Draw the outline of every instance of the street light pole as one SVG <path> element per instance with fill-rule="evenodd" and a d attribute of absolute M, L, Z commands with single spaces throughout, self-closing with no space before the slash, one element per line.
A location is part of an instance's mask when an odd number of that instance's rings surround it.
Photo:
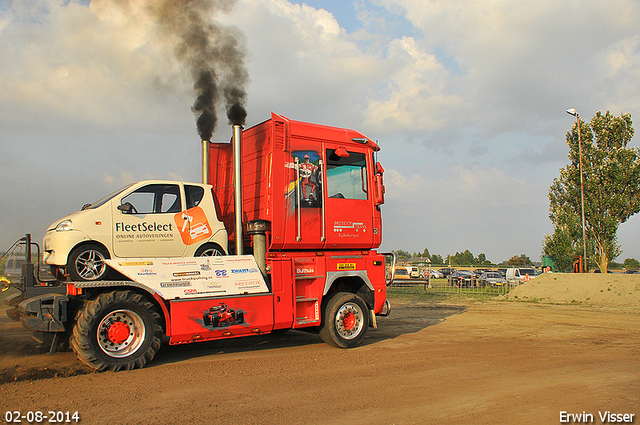
<path fill-rule="evenodd" d="M 586 227 L 585 223 L 584 202 L 584 190 L 582 157 L 581 138 L 580 117 L 576 110 L 577 109 L 572 108 L 565 111 L 569 114 L 576 117 L 577 123 L 578 132 L 579 150 L 579 167 L 580 175 L 581 197 L 581 214 L 582 222 L 583 244 L 583 272 L 587 272 L 588 270 L 587 252 L 586 243 Z"/>

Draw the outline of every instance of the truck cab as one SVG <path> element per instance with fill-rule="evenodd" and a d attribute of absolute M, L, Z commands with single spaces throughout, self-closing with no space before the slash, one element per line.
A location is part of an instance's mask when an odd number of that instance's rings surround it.
<path fill-rule="evenodd" d="M 214 255 L 223 255 L 227 253 L 227 232 L 217 216 L 211 186 L 200 184 L 175 181 L 149 180 L 128 185 L 96 202 L 84 206 L 81 210 L 54 222 L 49 228 L 44 238 L 44 262 L 52 267 L 58 277 L 68 275 L 73 281 L 91 281 L 103 279 L 108 271 L 104 259 L 138 257 L 145 258 Z"/>

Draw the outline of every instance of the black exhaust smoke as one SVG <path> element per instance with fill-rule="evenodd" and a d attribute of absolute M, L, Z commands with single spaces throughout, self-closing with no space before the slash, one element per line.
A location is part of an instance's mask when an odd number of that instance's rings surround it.
<path fill-rule="evenodd" d="M 245 87 L 249 80 L 245 64 L 246 51 L 243 43 L 244 37 L 238 28 L 221 25 L 213 20 L 218 13 L 229 13 L 236 2 L 235 0 L 141 0 L 146 2 L 146 8 L 156 21 L 160 33 L 173 47 L 177 59 L 191 74 L 196 97 L 192 110 L 196 117 L 197 130 L 202 140 L 210 140 L 217 124 L 216 106 L 223 101 L 230 125 L 244 125 L 247 114 L 245 107 L 247 98 Z M 122 6 L 133 0 L 113 0 L 117 4 Z M 220 99 L 221 94 L 225 99 Z"/>

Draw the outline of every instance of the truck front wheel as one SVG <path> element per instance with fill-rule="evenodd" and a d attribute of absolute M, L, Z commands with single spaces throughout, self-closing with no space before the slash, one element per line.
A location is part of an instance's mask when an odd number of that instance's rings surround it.
<path fill-rule="evenodd" d="M 160 316 L 151 302 L 141 295 L 129 290 L 118 290 L 99 295 L 95 298 L 86 302 L 78 312 L 70 343 L 80 361 L 91 367 L 100 371 L 107 370 L 115 371 L 142 368 L 147 362 L 152 360 L 160 347 L 163 333 Z"/>
<path fill-rule="evenodd" d="M 323 317 L 319 332 L 322 339 L 328 344 L 340 348 L 351 348 L 359 345 L 366 333 L 369 326 L 369 317 L 368 310 L 363 300 L 355 294 L 345 292 L 341 292 L 332 295 L 327 299 L 323 311 Z"/>

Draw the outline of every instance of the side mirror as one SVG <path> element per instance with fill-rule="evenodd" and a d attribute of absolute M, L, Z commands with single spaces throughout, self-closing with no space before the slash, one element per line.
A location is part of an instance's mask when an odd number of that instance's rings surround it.
<path fill-rule="evenodd" d="M 374 204 L 379 205 L 384 204 L 384 197 L 385 189 L 383 181 L 383 178 L 381 174 L 376 174 L 378 175 L 374 175 Z"/>
<path fill-rule="evenodd" d="M 124 213 L 131 213 L 133 209 L 133 205 L 132 204 L 127 202 L 128 203 L 125 203 L 120 205 L 116 208 Z"/>
<path fill-rule="evenodd" d="M 376 162 L 375 167 L 375 173 L 373 177 L 374 183 L 374 204 L 379 205 L 384 204 L 384 197 L 385 189 L 384 185 L 383 178 L 384 169 L 380 163 Z"/>
<path fill-rule="evenodd" d="M 347 151 L 345 147 L 341 146 L 340 146 L 334 150 L 335 154 L 336 155 L 341 158 L 346 158 L 350 156 L 349 152 Z"/>

